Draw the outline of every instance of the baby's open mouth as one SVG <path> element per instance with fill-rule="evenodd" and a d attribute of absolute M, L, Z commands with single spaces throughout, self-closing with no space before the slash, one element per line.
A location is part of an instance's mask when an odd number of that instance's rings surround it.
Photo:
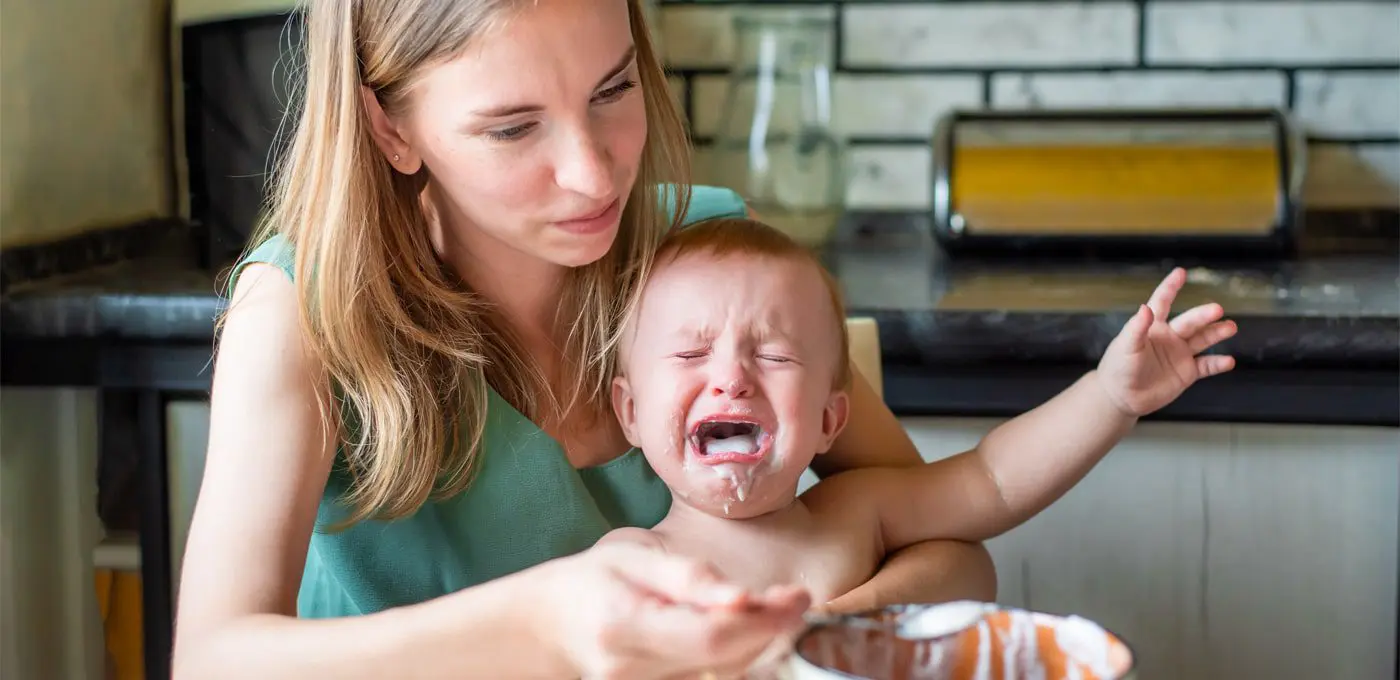
<path fill-rule="evenodd" d="M 693 426 L 690 439 L 693 449 L 703 462 L 710 463 L 754 461 L 761 458 L 766 452 L 771 436 L 762 426 L 751 420 L 729 417 L 713 417 L 701 421 Z"/>

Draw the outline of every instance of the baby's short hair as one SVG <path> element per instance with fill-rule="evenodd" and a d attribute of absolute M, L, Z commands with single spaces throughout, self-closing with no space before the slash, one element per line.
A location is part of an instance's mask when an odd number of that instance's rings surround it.
<path fill-rule="evenodd" d="M 849 355 L 849 339 L 840 285 L 813 252 L 776 228 L 750 218 L 723 217 L 704 220 L 672 231 L 658 248 L 655 263 L 657 268 L 690 254 L 706 254 L 716 257 L 732 255 L 745 255 L 771 258 L 810 264 L 820 273 L 830 300 L 836 324 L 832 331 L 838 335 L 840 352 L 834 376 L 834 389 L 847 389 L 852 378 Z"/>

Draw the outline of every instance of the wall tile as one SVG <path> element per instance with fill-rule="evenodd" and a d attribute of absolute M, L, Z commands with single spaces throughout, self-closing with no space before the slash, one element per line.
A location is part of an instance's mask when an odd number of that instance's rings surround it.
<path fill-rule="evenodd" d="M 1325 2 L 1205 2 L 1164 0 L 1150 3 L 1148 10 L 1146 51 L 1149 62 L 1190 63 L 1194 64 L 1263 63 L 1316 64 L 1331 61 L 1400 62 L 1400 3 L 1331 1 Z"/>
<path fill-rule="evenodd" d="M 1295 112 L 1311 133 L 1338 136 L 1346 135 L 1400 137 L 1400 71 L 1377 72 L 1300 72 L 1296 84 Z"/>
<path fill-rule="evenodd" d="M 934 120 L 949 108 L 981 108 L 981 79 L 973 75 L 916 75 L 872 76 L 843 74 L 837 76 L 833 84 L 833 124 L 838 133 L 857 136 L 898 137 L 926 137 L 931 135 Z M 725 76 L 699 76 L 695 83 L 695 130 L 698 135 L 707 136 L 715 134 L 721 122 L 729 81 Z"/>
<path fill-rule="evenodd" d="M 926 209 L 931 203 L 930 169 L 931 157 L 927 146 L 911 145 L 856 145 L 848 148 L 847 164 L 849 176 L 845 198 L 848 209 Z M 695 149 L 692 166 L 692 179 L 695 183 L 726 186 L 726 178 L 716 177 L 711 146 L 701 146 Z"/>
<path fill-rule="evenodd" d="M 990 2 L 949 4 L 849 5 L 845 12 L 844 51 L 847 66 L 915 66 L 954 67 L 1029 64 L 1054 65 L 1077 64 L 1129 64 L 1136 55 L 1136 9 L 1127 2 L 1076 2 L 1022 3 Z"/>
<path fill-rule="evenodd" d="M 840 130 L 852 135 L 930 137 L 935 120 L 950 109 L 982 108 L 982 80 L 975 76 L 864 76 L 850 75 L 839 77 L 836 83 L 835 116 Z"/>
<path fill-rule="evenodd" d="M 727 67 L 731 62 L 734 44 L 733 18 L 737 11 L 756 16 L 818 18 L 835 18 L 835 6 L 772 7 L 736 6 L 713 6 L 701 5 L 667 5 L 662 8 L 661 25 L 663 48 L 668 65 L 683 68 L 700 68 Z"/>
<path fill-rule="evenodd" d="M 849 207 L 859 209 L 924 209 L 931 205 L 931 158 L 928 146 L 857 146 L 850 150 L 850 177 L 846 198 Z"/>
<path fill-rule="evenodd" d="M 1032 74 L 998 73 L 992 79 L 992 103 L 997 108 L 1079 107 L 1119 106 L 1131 107 L 1181 106 L 1186 107 L 1247 106 L 1280 106 L 1286 104 L 1286 79 L 1282 73 L 1273 71 L 1230 72 L 1181 71 L 1177 72 L 1120 71 L 1109 73 L 1036 73 Z"/>

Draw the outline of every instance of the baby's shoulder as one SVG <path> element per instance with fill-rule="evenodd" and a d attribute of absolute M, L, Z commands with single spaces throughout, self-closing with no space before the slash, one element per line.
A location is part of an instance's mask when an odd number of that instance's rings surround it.
<path fill-rule="evenodd" d="M 665 551 L 665 546 L 660 534 L 654 531 L 637 527 L 621 527 L 610 531 L 597 541 L 596 545 L 627 543 Z"/>
<path fill-rule="evenodd" d="M 801 494 L 800 499 L 812 512 L 821 513 L 825 511 L 852 512 L 856 508 L 872 504 L 872 495 L 889 484 L 890 471 L 883 468 L 863 468 L 841 472 L 822 479 Z"/>

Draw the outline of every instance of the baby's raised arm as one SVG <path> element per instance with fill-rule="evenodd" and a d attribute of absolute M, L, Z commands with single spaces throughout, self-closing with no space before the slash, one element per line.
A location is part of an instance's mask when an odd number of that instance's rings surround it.
<path fill-rule="evenodd" d="M 979 542 L 993 538 L 1033 517 L 1077 483 L 1130 428 L 1136 419 L 1123 414 L 1099 391 L 1092 373 L 1045 404 L 994 429 L 974 449 L 915 468 L 874 468 L 848 471 L 814 486 L 803 498 L 826 507 L 851 509 L 866 506 L 880 535 L 885 554 L 923 541 L 949 539 Z"/>
<path fill-rule="evenodd" d="M 1186 282 L 1185 270 L 1177 269 L 1168 275 L 1110 345 L 1098 366 L 1048 402 L 992 430 L 973 450 L 915 469 L 857 470 L 843 483 L 811 489 L 820 496 L 857 494 L 845 507 L 873 504 L 886 554 L 917 542 L 941 539 L 985 541 L 1029 519 L 1072 488 L 1129 432 L 1139 418 L 1167 405 L 1198 380 L 1231 370 L 1235 365 L 1231 357 L 1201 353 L 1236 333 L 1234 322 L 1222 320 L 1224 311 L 1217 303 L 1198 306 L 1168 321 L 1171 304 Z"/>

